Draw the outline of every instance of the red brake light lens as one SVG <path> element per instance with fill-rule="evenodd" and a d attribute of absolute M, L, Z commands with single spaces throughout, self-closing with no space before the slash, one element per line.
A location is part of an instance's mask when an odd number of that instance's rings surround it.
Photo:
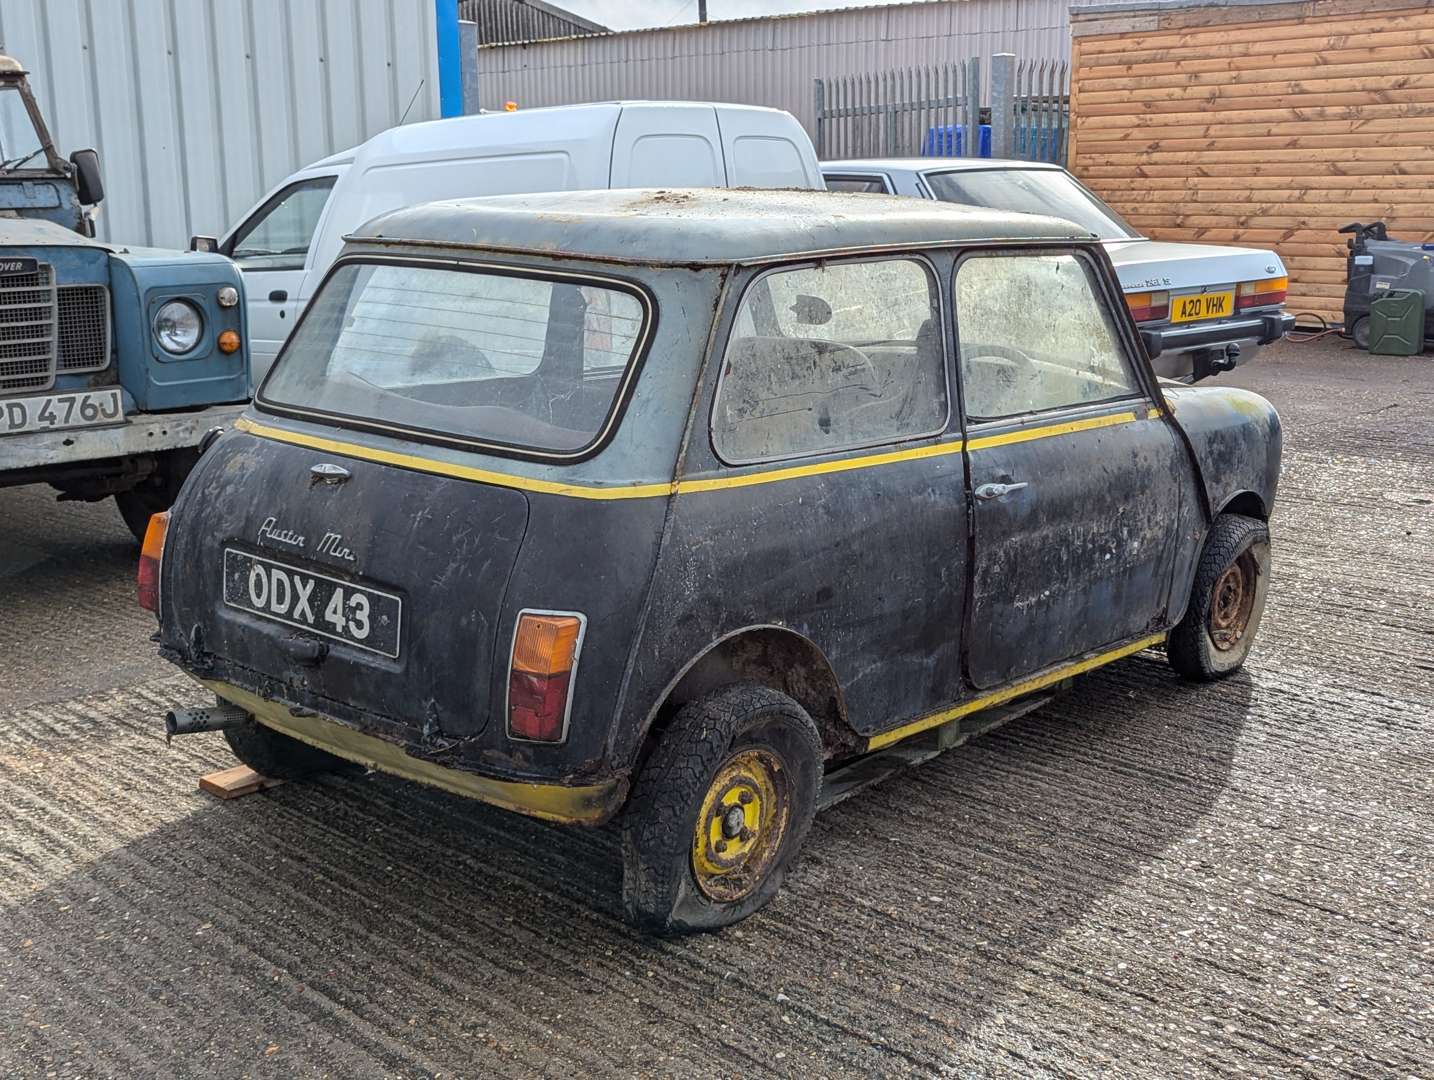
<path fill-rule="evenodd" d="M 1238 287 L 1236 302 L 1236 310 L 1272 305 L 1283 304 L 1286 300 L 1288 285 L 1288 277 L 1280 277 L 1241 283 Z"/>
<path fill-rule="evenodd" d="M 142 546 L 137 575 L 139 607 L 157 614 L 159 610 L 159 589 L 160 571 L 170 514 L 166 511 L 154 515 L 150 518 Z"/>
<path fill-rule="evenodd" d="M 571 685 L 585 628 L 585 618 L 578 614 L 543 612 L 522 612 L 519 617 L 513 644 L 508 692 L 508 733 L 511 738 L 536 742 L 559 743 L 565 741 Z"/>
<path fill-rule="evenodd" d="M 1126 299 L 1134 320 L 1138 323 L 1165 319 L 1169 313 L 1169 291 L 1126 294 Z"/>

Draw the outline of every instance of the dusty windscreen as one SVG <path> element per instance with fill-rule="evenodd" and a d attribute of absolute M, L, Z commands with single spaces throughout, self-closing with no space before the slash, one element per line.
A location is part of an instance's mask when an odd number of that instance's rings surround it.
<path fill-rule="evenodd" d="M 360 421 L 402 431 L 570 455 L 591 446 L 607 427 L 642 340 L 647 316 L 637 293 L 594 283 L 482 271 L 406 265 L 349 263 L 340 267 L 323 286 L 261 389 L 259 402 L 292 411 Z"/>

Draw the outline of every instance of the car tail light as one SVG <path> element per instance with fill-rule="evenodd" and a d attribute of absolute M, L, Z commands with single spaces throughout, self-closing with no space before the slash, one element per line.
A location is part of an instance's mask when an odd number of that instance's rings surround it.
<path fill-rule="evenodd" d="M 166 511 L 151 515 L 142 546 L 137 575 L 139 606 L 158 615 L 160 570 L 170 514 Z"/>
<path fill-rule="evenodd" d="M 520 613 L 513 642 L 508 687 L 508 733 L 511 738 L 536 742 L 559 743 L 566 739 L 572 682 L 585 630 L 586 617 L 576 613 L 524 611 Z"/>
<path fill-rule="evenodd" d="M 1254 307 L 1283 304 L 1286 299 L 1288 284 L 1288 277 L 1279 277 L 1241 283 L 1238 287 L 1236 310 Z"/>
<path fill-rule="evenodd" d="M 1169 316 L 1169 291 L 1161 291 L 1135 294 L 1126 294 L 1127 303 L 1136 322 L 1159 321 Z"/>

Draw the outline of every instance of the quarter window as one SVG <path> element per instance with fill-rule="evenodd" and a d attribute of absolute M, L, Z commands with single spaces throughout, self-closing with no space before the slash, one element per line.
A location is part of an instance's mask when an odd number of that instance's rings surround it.
<path fill-rule="evenodd" d="M 888 193 L 888 189 L 884 179 L 877 177 L 849 176 L 828 176 L 823 179 L 828 190 L 864 193 Z"/>
<path fill-rule="evenodd" d="M 912 258 L 827 264 L 773 272 L 757 279 L 745 292 L 725 354 L 713 417 L 714 445 L 722 459 L 737 464 L 841 450 L 937 433 L 944 428 L 948 412 L 939 298 L 935 279 L 924 263 Z"/>
<path fill-rule="evenodd" d="M 313 235 L 336 178 L 320 177 L 299 182 L 278 193 L 239 228 L 231 245 L 230 256 L 243 270 L 283 270 L 303 268 Z"/>
<path fill-rule="evenodd" d="M 994 418 L 1122 399 L 1140 392 L 1089 262 L 1071 253 L 973 256 L 958 264 L 955 292 L 959 360 L 967 414 L 974 418 Z"/>

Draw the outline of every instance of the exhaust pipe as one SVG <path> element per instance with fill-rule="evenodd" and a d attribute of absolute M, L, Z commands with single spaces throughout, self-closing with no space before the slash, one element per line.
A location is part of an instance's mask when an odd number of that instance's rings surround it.
<path fill-rule="evenodd" d="M 213 706 L 169 710 L 165 715 L 166 745 L 170 744 L 174 736 L 202 732 L 222 730 L 251 720 L 249 714 L 238 706 L 222 702 Z"/>

